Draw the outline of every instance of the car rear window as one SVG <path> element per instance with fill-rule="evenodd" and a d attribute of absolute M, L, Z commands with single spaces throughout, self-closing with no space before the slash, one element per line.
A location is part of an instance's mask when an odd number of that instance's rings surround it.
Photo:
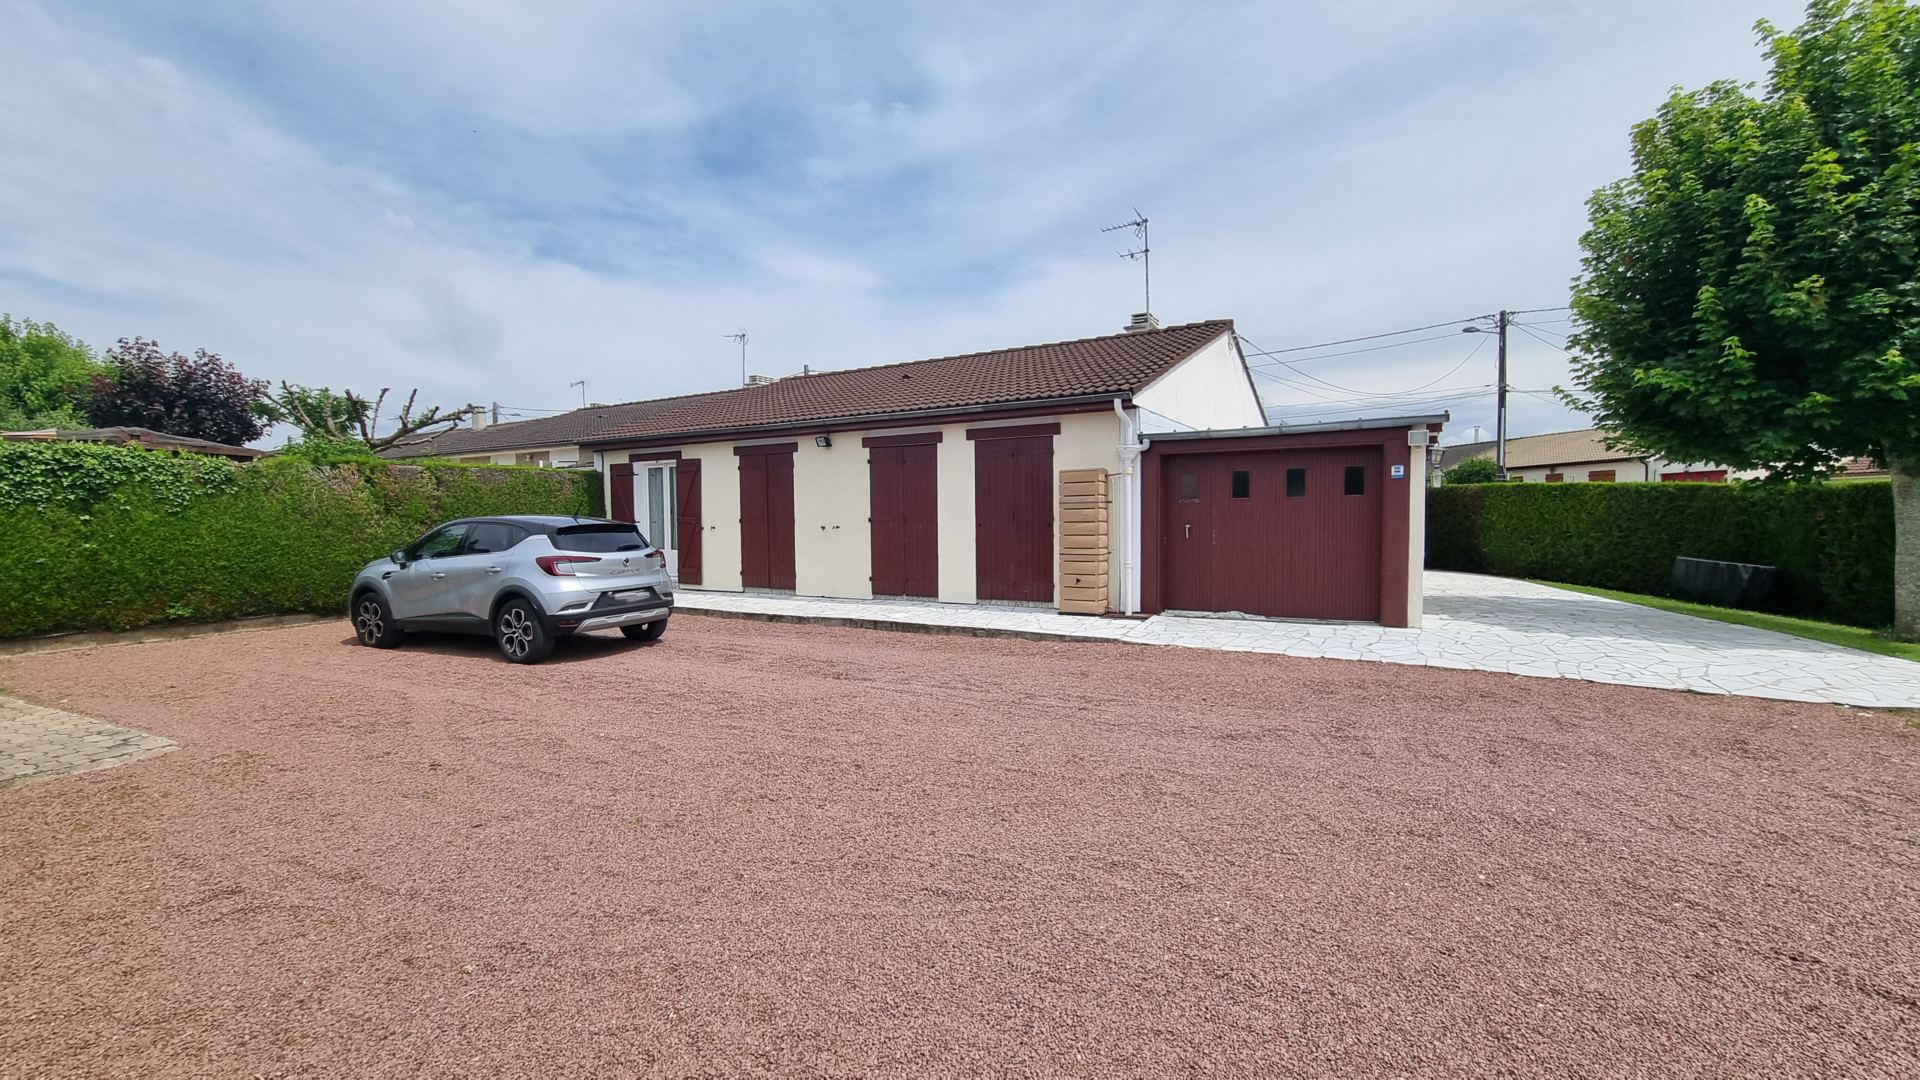
<path fill-rule="evenodd" d="M 634 525 L 614 523 L 568 526 L 557 529 L 553 538 L 553 545 L 559 550 L 599 553 L 646 549 L 650 546 Z"/>
<path fill-rule="evenodd" d="M 527 537 L 528 530 L 512 524 L 493 522 L 483 522 L 473 525 L 466 541 L 464 554 L 482 554 L 504 552 L 512 548 Z"/>

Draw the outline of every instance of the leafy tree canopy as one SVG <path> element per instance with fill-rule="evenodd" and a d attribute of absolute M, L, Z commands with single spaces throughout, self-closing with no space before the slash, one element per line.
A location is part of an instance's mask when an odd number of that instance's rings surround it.
<path fill-rule="evenodd" d="M 1443 473 L 1443 481 L 1445 485 L 1480 484 L 1498 482 L 1498 465 L 1492 457 L 1474 457 L 1466 460 Z"/>
<path fill-rule="evenodd" d="M 1575 293 L 1577 376 L 1598 426 L 1618 432 L 1620 445 L 1674 458 L 1771 469 L 1786 477 L 1820 475 L 1840 456 L 1865 455 L 1885 462 L 1920 460 L 1920 83 L 1920 11 L 1903 0 L 1812 0 L 1805 24 L 1789 34 L 1759 25 L 1773 69 L 1761 97 L 1730 81 L 1675 95 L 1632 135 L 1633 175 L 1594 194 Z"/>
<path fill-rule="evenodd" d="M 261 436 L 272 422 L 255 407 L 269 388 L 267 381 L 249 379 L 217 355 L 201 349 L 191 359 L 178 353 L 167 355 L 155 341 L 123 338 L 106 356 L 107 371 L 95 377 L 88 417 L 97 426 L 138 426 L 177 435 L 240 446 Z"/>
<path fill-rule="evenodd" d="M 67 429 L 86 427 L 85 407 L 94 377 L 106 370 L 90 348 L 51 325 L 0 315 L 0 430 Z"/>

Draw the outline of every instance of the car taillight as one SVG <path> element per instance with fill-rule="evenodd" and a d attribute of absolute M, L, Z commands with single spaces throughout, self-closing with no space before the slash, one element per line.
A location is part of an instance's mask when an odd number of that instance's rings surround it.
<path fill-rule="evenodd" d="M 651 565 L 653 569 L 664 569 L 667 563 L 665 552 L 661 549 L 656 549 L 645 552 L 645 557 L 651 560 L 655 559 L 659 560 Z"/>
<path fill-rule="evenodd" d="M 552 555 L 548 556 L 537 556 L 535 562 L 545 572 L 552 576 L 576 576 L 571 564 L 582 563 L 596 563 L 601 561 L 598 557 L 582 556 Z"/>

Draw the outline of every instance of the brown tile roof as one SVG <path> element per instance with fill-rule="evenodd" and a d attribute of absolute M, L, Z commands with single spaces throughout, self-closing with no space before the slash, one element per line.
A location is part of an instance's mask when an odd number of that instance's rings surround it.
<path fill-rule="evenodd" d="M 1605 434 L 1596 428 L 1507 439 L 1507 466 L 1511 469 L 1558 465 L 1597 463 L 1613 461 L 1638 461 L 1638 457 L 1623 451 L 1610 450 L 1604 444 Z M 1469 458 L 1494 456 L 1496 445 L 1493 441 L 1448 446 L 1443 452 L 1441 469 L 1450 468 Z"/>
<path fill-rule="evenodd" d="M 1835 476 L 1842 479 L 1860 479 L 1889 477 L 1890 473 L 1888 469 L 1875 463 L 1873 459 L 1866 457 L 1852 457 L 1843 459 L 1838 463 Z"/>
<path fill-rule="evenodd" d="M 1233 329 L 1231 320 L 1217 320 L 1159 329 L 874 367 L 820 373 L 701 396 L 678 407 L 613 428 L 588 440 L 595 443 L 654 438 L 699 432 L 765 428 L 903 413 L 925 413 L 1139 391 L 1196 351 Z"/>
<path fill-rule="evenodd" d="M 714 394 L 710 392 L 608 405 L 595 405 L 550 417 L 496 424 L 481 429 L 458 427 L 400 445 L 382 455 L 389 458 L 449 457 L 524 449 L 577 445 L 598 433 L 624 426 Z"/>

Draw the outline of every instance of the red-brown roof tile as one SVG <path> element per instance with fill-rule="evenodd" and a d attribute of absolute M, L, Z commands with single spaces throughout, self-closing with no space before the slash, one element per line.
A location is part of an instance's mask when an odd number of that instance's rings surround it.
<path fill-rule="evenodd" d="M 1131 393 L 1144 388 L 1187 357 L 1233 328 L 1232 320 L 1216 320 L 1159 329 L 911 362 L 785 378 L 773 383 L 705 395 L 674 408 L 592 436 L 588 441 L 597 444 L 705 432 L 776 427 L 842 419 L 1042 402 L 1095 395 Z"/>

